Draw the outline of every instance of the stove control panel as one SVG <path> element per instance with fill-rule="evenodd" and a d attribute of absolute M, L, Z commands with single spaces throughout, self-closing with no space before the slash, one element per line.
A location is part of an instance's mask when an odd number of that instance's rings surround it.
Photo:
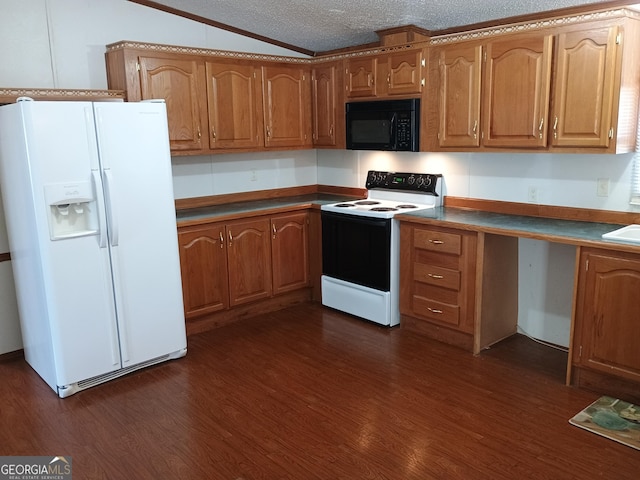
<path fill-rule="evenodd" d="M 438 195 L 438 184 L 441 180 L 442 174 L 433 174 L 398 172 L 369 171 L 367 176 L 366 185 L 366 189 L 379 189 L 409 191 Z"/>

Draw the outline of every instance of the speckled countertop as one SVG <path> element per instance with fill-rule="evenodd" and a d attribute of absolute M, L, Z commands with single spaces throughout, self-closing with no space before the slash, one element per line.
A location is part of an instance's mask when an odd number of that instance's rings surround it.
<path fill-rule="evenodd" d="M 602 234 L 615 230 L 623 225 L 557 219 L 496 213 L 448 207 L 440 207 L 434 209 L 424 210 L 403 214 L 396 217 L 401 220 L 408 220 L 422 223 L 474 231 L 557 242 L 576 245 L 584 245 L 636 252 L 640 252 L 640 246 L 636 244 L 606 240 L 602 238 Z"/>
<path fill-rule="evenodd" d="M 602 234 L 620 228 L 622 225 L 496 213 L 483 211 L 449 207 L 440 207 L 398 215 L 396 218 L 426 224 L 510 236 L 543 240 L 567 244 L 589 246 L 640 253 L 640 244 L 612 241 L 603 239 Z M 176 214 L 179 227 L 208 223 L 214 221 L 224 221 L 255 216 L 318 207 L 324 204 L 351 200 L 355 197 L 335 194 L 318 194 L 273 198 L 180 210 Z"/>
<path fill-rule="evenodd" d="M 196 225 L 213 221 L 223 220 L 275 213 L 279 211 L 286 211 L 309 208 L 315 206 L 349 200 L 355 198 L 343 195 L 318 193 L 305 195 L 273 198 L 253 201 L 237 202 L 227 204 L 181 210 L 176 212 L 178 226 Z"/>

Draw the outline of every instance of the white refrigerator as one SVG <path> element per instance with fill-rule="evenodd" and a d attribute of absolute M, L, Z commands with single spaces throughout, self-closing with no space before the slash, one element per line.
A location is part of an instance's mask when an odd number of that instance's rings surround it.
<path fill-rule="evenodd" d="M 141 368 L 186 355 L 186 339 L 166 111 L 164 101 L 134 102 L 52 102 L 21 99 L 16 103 L 0 107 L 0 181 L 17 295 L 25 359 L 61 398 Z"/>

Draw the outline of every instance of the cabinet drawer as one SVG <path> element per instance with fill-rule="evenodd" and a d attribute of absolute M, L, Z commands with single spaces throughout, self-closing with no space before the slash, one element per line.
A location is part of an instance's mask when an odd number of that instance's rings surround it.
<path fill-rule="evenodd" d="M 422 317 L 455 326 L 459 326 L 460 308 L 458 305 L 453 305 L 439 302 L 420 296 L 413 296 L 413 312 L 420 315 Z"/>
<path fill-rule="evenodd" d="M 414 281 L 425 283 L 432 285 L 457 291 L 460 291 L 460 283 L 461 273 L 458 271 L 425 264 L 415 263 L 414 266 Z"/>
<path fill-rule="evenodd" d="M 420 229 L 414 229 L 414 246 L 418 248 L 445 253 L 460 255 L 462 246 L 462 237 L 460 234 L 448 233 L 430 230 Z"/>

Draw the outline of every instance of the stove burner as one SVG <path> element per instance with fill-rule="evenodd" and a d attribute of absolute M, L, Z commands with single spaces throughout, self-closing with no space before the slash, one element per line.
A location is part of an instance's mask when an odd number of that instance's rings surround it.
<path fill-rule="evenodd" d="M 379 201 L 369 200 L 361 200 L 363 201 L 359 201 L 355 202 L 355 205 L 376 205 L 381 203 Z"/>
<path fill-rule="evenodd" d="M 417 206 L 412 204 L 399 204 L 401 205 L 396 205 L 396 207 L 394 208 L 401 209 L 406 209 L 413 208 L 417 208 Z"/>
<path fill-rule="evenodd" d="M 340 204 L 335 204 L 334 207 L 338 207 L 342 208 L 347 207 L 351 207 L 355 206 L 354 204 L 350 203 L 338 203 Z"/>
<path fill-rule="evenodd" d="M 388 207 L 374 207 L 370 209 L 370 211 L 387 212 L 392 211 L 396 211 L 397 209 L 398 208 Z"/>

